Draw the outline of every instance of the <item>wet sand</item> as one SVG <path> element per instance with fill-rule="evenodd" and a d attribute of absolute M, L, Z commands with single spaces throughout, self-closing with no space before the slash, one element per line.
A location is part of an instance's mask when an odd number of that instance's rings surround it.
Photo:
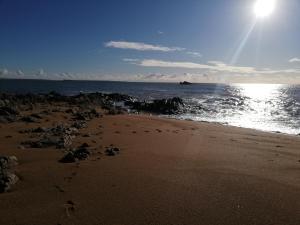
<path fill-rule="evenodd" d="M 63 150 L 53 148 L 41 149 L 19 148 L 20 142 L 28 140 L 30 134 L 20 134 L 19 131 L 26 128 L 46 127 L 59 122 L 68 120 L 67 115 L 57 112 L 48 116 L 39 123 L 16 122 L 8 124 L 0 124 L 0 155 L 15 155 L 20 162 L 15 171 L 21 180 L 7 193 L 0 194 L 0 224 L 11 225 L 67 225 L 71 224 L 92 225 L 213 225 L 300 225 L 300 137 L 266 133 L 252 130 L 207 123 L 200 123 L 159 118 L 154 116 L 130 115 L 103 116 L 88 122 L 88 127 L 80 130 L 80 135 L 74 139 L 73 147 L 86 142 L 94 148 L 93 153 L 88 160 L 67 164 L 57 162 L 64 154 Z M 122 150 L 115 156 L 105 156 L 105 147 L 112 144 Z"/>

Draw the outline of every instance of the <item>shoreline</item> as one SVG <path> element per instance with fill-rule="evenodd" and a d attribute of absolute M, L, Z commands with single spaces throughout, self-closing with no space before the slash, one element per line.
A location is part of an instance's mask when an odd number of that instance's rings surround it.
<path fill-rule="evenodd" d="M 255 130 L 205 122 L 186 121 L 160 117 L 153 115 L 131 115 L 108 107 L 104 101 L 105 109 L 90 103 L 80 107 L 56 100 L 52 102 L 38 103 L 32 107 L 20 108 L 14 121 L 7 123 L 0 123 L 0 156 L 14 156 L 18 161 L 18 165 L 13 166 L 12 171 L 20 179 L 7 193 L 0 193 L 0 224 L 15 225 L 41 224 L 50 225 L 56 224 L 67 225 L 81 224 L 98 225 L 147 225 L 151 224 L 168 225 L 195 225 L 229 225 L 236 224 L 251 225 L 255 224 L 298 225 L 300 220 L 297 210 L 300 206 L 300 179 L 299 175 L 300 165 L 300 137 L 269 133 Z"/>
<path fill-rule="evenodd" d="M 226 122 L 225 123 L 219 122 L 210 121 L 200 120 L 184 119 L 177 118 L 165 116 L 163 115 L 149 115 L 146 113 L 141 113 L 140 115 L 152 116 L 161 118 L 174 120 L 181 121 L 188 121 L 198 123 L 206 123 L 219 125 L 227 127 L 246 129 L 255 131 L 267 133 L 272 134 L 276 134 L 289 136 L 294 137 L 298 137 L 300 136 L 300 132 L 299 134 L 296 134 L 286 133 L 278 131 L 270 131 L 261 129 L 257 129 L 253 128 L 239 126 L 231 125 Z M 134 115 L 136 114 L 131 114 Z"/>

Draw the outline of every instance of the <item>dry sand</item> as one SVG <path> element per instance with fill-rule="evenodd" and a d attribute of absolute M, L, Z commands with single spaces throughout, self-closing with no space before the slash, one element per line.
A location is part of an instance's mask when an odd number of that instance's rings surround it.
<path fill-rule="evenodd" d="M 41 124 L 17 122 L 0 126 L 0 155 L 16 155 L 20 164 L 17 168 L 17 173 L 21 179 L 9 193 L 0 194 L 0 225 L 72 225 L 186 225 L 300 225 L 300 137 L 274 134 L 214 124 L 172 120 L 148 116 L 129 115 L 107 116 L 92 120 L 87 128 L 80 130 L 82 134 L 90 133 L 90 137 L 76 137 L 74 147 L 86 142 L 97 149 L 88 160 L 70 164 L 64 164 L 57 162 L 64 154 L 60 149 L 18 149 L 19 143 L 28 139 L 28 135 L 18 133 L 22 129 L 31 127 L 48 126 L 54 122 L 65 121 L 64 115 L 54 114 Z M 113 144 L 121 149 L 120 154 L 110 157 L 104 154 L 104 147 Z"/>

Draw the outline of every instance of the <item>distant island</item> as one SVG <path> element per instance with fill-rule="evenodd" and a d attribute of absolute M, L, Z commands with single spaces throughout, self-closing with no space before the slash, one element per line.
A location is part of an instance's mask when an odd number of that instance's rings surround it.
<path fill-rule="evenodd" d="M 181 85 L 192 85 L 192 83 L 185 81 L 183 82 L 178 83 Z"/>

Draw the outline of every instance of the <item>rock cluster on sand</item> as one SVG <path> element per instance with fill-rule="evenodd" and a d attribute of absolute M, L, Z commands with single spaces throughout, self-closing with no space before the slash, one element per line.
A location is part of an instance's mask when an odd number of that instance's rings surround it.
<path fill-rule="evenodd" d="M 105 154 L 108 156 L 114 156 L 120 152 L 120 149 L 116 147 L 110 146 L 111 147 L 106 147 Z"/>
<path fill-rule="evenodd" d="M 181 112 L 184 105 L 183 100 L 177 97 L 166 99 L 155 100 L 150 102 L 142 101 L 142 102 L 130 96 L 116 93 L 112 94 L 95 93 L 81 94 L 73 96 L 65 96 L 54 92 L 51 92 L 47 94 L 28 94 L 24 95 L 0 93 L 0 122 L 12 122 L 18 119 L 27 122 L 35 122 L 42 118 L 40 114 L 25 116 L 20 114 L 16 109 L 31 110 L 36 104 L 54 104 L 63 103 L 70 107 L 70 109 L 63 111 L 72 114 L 75 120 L 87 121 L 100 115 L 93 109 L 89 111 L 85 110 L 82 113 L 82 109 L 86 109 L 92 107 L 100 107 L 105 110 L 111 115 L 122 114 L 128 110 L 128 108 L 132 110 L 148 112 L 159 114 L 175 114 Z M 44 113 L 49 114 L 49 111 Z M 81 109 L 76 110 L 77 107 Z"/>
<path fill-rule="evenodd" d="M 16 110 L 10 107 L 5 106 L 1 106 L 3 107 L 0 107 L 0 122 L 13 122 L 17 120 L 17 116 L 19 115 L 19 112 Z"/>
<path fill-rule="evenodd" d="M 90 152 L 89 148 L 90 146 L 88 144 L 84 143 L 79 147 L 70 151 L 64 156 L 63 157 L 59 162 L 66 163 L 72 163 L 80 160 L 84 160 L 88 158 L 91 153 Z"/>
<path fill-rule="evenodd" d="M 23 146 L 31 148 L 45 148 L 54 146 L 57 148 L 66 148 L 72 145 L 72 141 L 78 133 L 78 129 L 74 127 L 69 127 L 62 124 L 52 128 L 38 128 L 30 130 L 26 130 L 25 132 L 30 132 L 41 133 L 41 137 L 37 140 L 31 140 L 23 142 L 22 143 Z"/>
<path fill-rule="evenodd" d="M 175 97 L 174 98 L 168 99 L 155 100 L 152 102 L 142 102 L 134 101 L 136 102 L 131 101 L 127 101 L 125 104 L 133 109 L 138 111 L 142 111 L 151 112 L 159 114 L 175 114 L 179 112 L 182 108 L 184 105 L 183 101 L 181 98 Z"/>
<path fill-rule="evenodd" d="M 19 180 L 18 178 L 13 171 L 13 169 L 17 164 L 18 166 L 18 161 L 16 157 L 14 156 L 10 156 L 8 157 L 4 156 L 0 156 L 0 193 L 6 192 L 10 190 L 12 185 L 14 185 Z"/>

